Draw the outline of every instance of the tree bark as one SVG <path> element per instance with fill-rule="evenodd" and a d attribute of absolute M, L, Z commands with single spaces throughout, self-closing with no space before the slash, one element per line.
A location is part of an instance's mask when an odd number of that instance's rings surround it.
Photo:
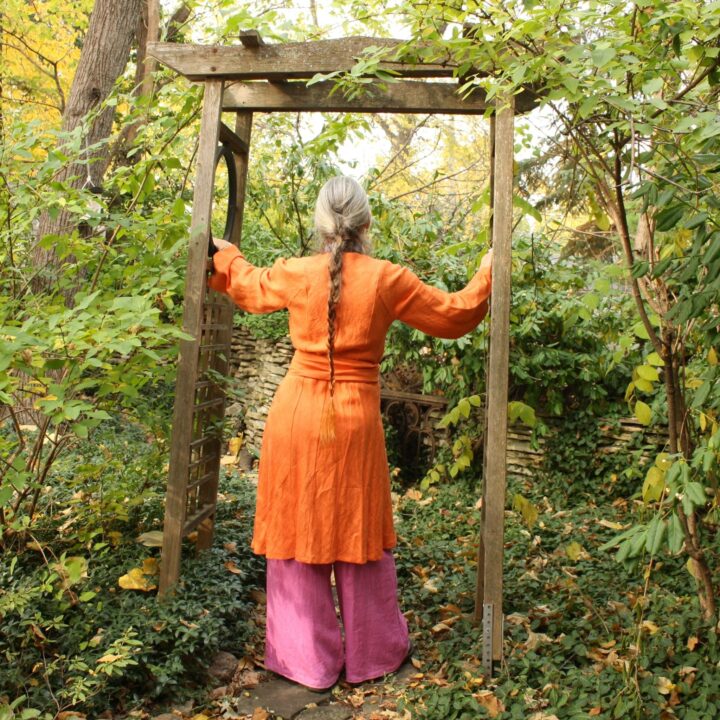
<path fill-rule="evenodd" d="M 114 108 L 110 107 L 101 110 L 90 123 L 86 116 L 105 100 L 127 64 L 132 41 L 136 31 L 142 0 L 96 0 L 63 117 L 62 131 L 71 131 L 88 122 L 82 133 L 83 146 L 89 147 L 108 138 L 112 127 Z M 108 147 L 104 146 L 84 153 L 81 159 L 89 164 L 71 163 L 59 170 L 56 180 L 68 183 L 74 187 L 99 186 L 109 161 Z M 44 270 L 34 278 L 32 286 L 35 291 L 48 287 L 52 284 L 57 273 L 57 255 L 53 247 L 46 249 L 38 247 L 35 256 L 35 267 Z M 72 231 L 77 223 L 71 214 L 63 211 L 54 219 L 44 212 L 39 221 L 38 240 L 50 234 L 59 234 Z"/>

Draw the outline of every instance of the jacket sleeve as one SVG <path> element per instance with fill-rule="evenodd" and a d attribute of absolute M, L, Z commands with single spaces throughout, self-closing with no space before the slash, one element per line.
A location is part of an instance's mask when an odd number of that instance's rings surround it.
<path fill-rule="evenodd" d="M 287 308 L 293 295 L 297 292 L 297 274 L 293 273 L 287 259 L 278 259 L 271 268 L 260 268 L 249 263 L 235 246 L 230 246 L 216 253 L 213 258 L 213 272 L 209 280 L 210 287 L 219 292 L 226 294 L 242 309 L 251 313 L 266 313 Z"/>
<path fill-rule="evenodd" d="M 448 293 L 424 283 L 409 269 L 388 262 L 384 271 L 380 291 L 383 302 L 392 317 L 430 335 L 443 338 L 458 338 L 474 329 L 486 315 L 488 310 L 488 300 L 491 290 L 491 268 L 482 267 L 462 290 L 452 293 Z"/>

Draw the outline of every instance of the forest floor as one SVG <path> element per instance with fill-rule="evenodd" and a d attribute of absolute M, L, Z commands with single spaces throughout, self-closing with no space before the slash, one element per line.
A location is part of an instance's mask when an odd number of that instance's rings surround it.
<path fill-rule="evenodd" d="M 481 632 L 473 622 L 476 547 L 480 520 L 479 487 L 472 478 L 438 483 L 424 490 L 395 476 L 393 498 L 399 542 L 395 553 L 401 601 L 417 651 L 399 674 L 355 689 L 341 682 L 326 695 L 312 694 L 267 673 L 262 666 L 264 626 L 264 565 L 249 549 L 255 488 L 253 475 L 228 464 L 222 474 L 213 548 L 197 555 L 187 539 L 178 592 L 160 604 L 155 595 L 164 491 L 166 448 L 136 428 L 119 424 L 75 449 L 57 469 L 45 519 L 34 528 L 33 541 L 0 566 L 0 658 L 0 719 L 182 720 L 300 718 L 304 720 L 370 719 L 469 720 L 487 717 L 502 720 L 641 720 L 707 720 L 720 716 L 720 651 L 716 626 L 703 620 L 683 555 L 619 563 L 601 546 L 635 521 L 643 510 L 639 487 L 612 481 L 550 482 L 546 477 L 510 478 L 505 516 L 504 618 L 504 661 L 493 679 L 483 677 Z M 715 568 L 719 552 L 708 526 L 709 550 Z M 583 467 L 576 477 L 588 478 Z"/>

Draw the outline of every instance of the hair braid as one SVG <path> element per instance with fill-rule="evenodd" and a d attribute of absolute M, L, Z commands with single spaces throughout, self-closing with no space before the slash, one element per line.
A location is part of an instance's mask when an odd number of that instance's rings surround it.
<path fill-rule="evenodd" d="M 344 243 L 342 236 L 337 236 L 331 246 L 329 256 L 329 284 L 328 307 L 328 339 L 327 343 L 330 373 L 330 405 L 324 416 L 321 431 L 321 439 L 329 441 L 335 438 L 335 415 L 334 400 L 335 380 L 334 347 L 336 332 L 336 322 L 337 306 L 339 302 L 342 276 L 342 266 Z"/>
<path fill-rule="evenodd" d="M 325 406 L 321 423 L 320 438 L 322 442 L 329 442 L 335 439 L 335 406 L 334 402 L 335 380 L 335 365 L 334 358 L 337 329 L 337 308 L 340 298 L 343 255 L 346 251 L 364 253 L 369 252 L 367 231 L 371 222 L 371 211 L 366 193 L 356 181 L 349 177 L 337 176 L 327 181 L 320 191 L 315 210 L 315 226 L 321 250 L 329 253 L 328 337 L 327 346 L 329 365 L 330 394 L 329 403 Z"/>

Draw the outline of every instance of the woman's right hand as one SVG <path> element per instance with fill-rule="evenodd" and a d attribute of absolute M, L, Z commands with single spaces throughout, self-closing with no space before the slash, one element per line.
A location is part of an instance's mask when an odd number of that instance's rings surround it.
<path fill-rule="evenodd" d="M 212 241 L 214 245 L 217 249 L 219 251 L 231 246 L 233 244 L 223 239 L 215 238 L 213 236 Z"/>
<path fill-rule="evenodd" d="M 483 269 L 485 268 L 490 269 L 492 268 L 493 254 L 493 250 L 494 249 L 490 248 L 481 261 L 480 268 Z"/>

